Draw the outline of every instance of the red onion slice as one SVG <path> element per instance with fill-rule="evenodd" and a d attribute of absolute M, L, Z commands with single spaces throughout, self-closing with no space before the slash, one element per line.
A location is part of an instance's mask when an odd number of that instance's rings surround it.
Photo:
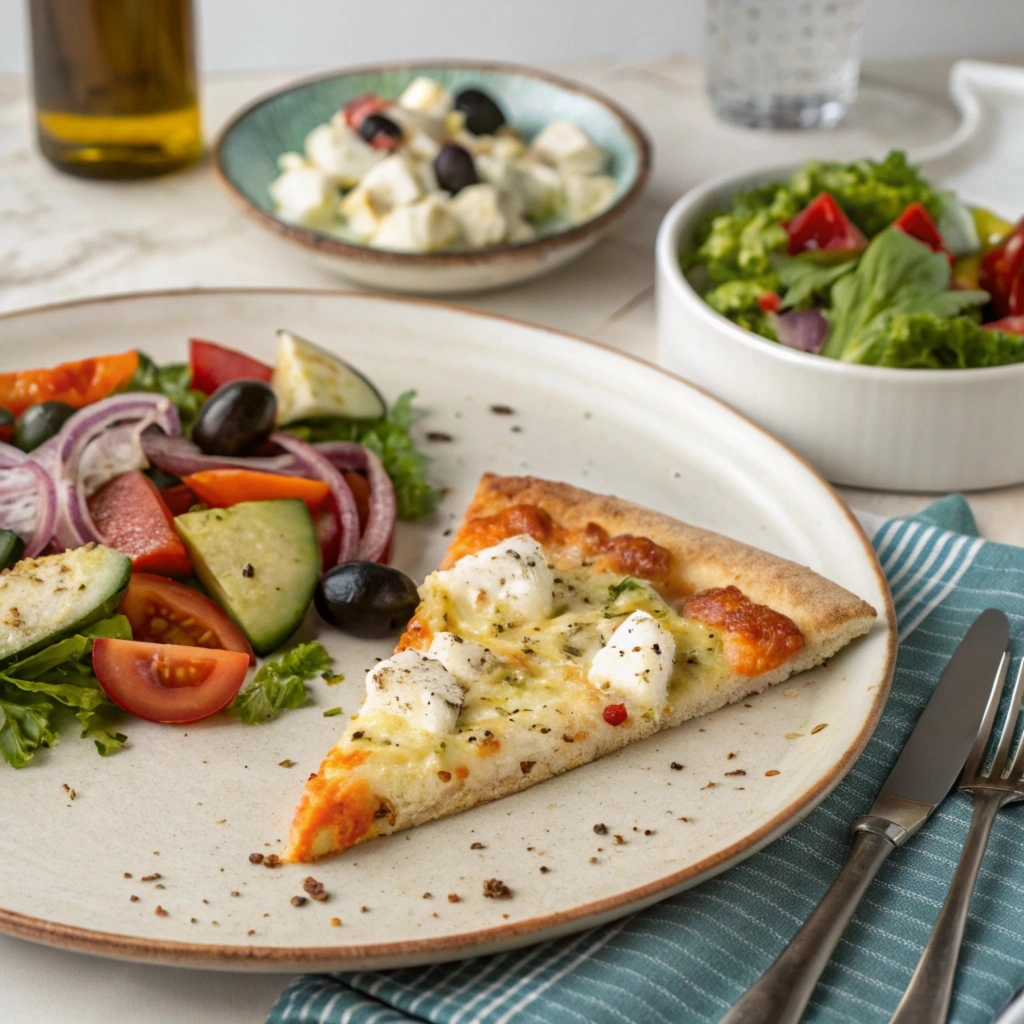
<path fill-rule="evenodd" d="M 294 455 L 302 467 L 298 474 L 323 481 L 329 486 L 340 530 L 338 564 L 353 560 L 358 554 L 360 533 L 358 513 L 353 495 L 345 479 L 327 458 L 306 442 L 284 432 L 278 431 L 271 435 L 270 441 Z"/>
<path fill-rule="evenodd" d="M 778 340 L 783 345 L 812 354 L 820 354 L 829 330 L 829 322 L 818 309 L 810 309 L 800 311 L 794 311 L 783 314 L 770 314 L 769 318 L 775 329 Z"/>
<path fill-rule="evenodd" d="M 93 442 L 99 446 L 88 461 L 95 472 L 102 466 L 115 475 L 118 467 L 133 457 L 122 450 L 108 457 L 104 455 L 104 446 L 141 449 L 143 431 L 154 425 L 170 435 L 180 434 L 180 422 L 176 407 L 162 395 L 127 393 L 110 397 L 80 410 L 68 419 L 58 434 L 32 452 L 31 459 L 42 467 L 53 482 L 56 493 L 56 512 L 53 539 L 59 547 L 74 548 L 89 542 L 102 542 L 103 538 L 92 519 L 86 503 L 87 491 L 81 480 L 83 455 Z M 106 482 L 100 473 L 88 481 L 94 489 Z M 128 430 L 119 429 L 124 424 L 130 425 Z"/>
<path fill-rule="evenodd" d="M 56 516 L 56 495 L 53 483 L 43 468 L 18 449 L 0 442 L 0 529 L 13 530 L 25 543 L 24 557 L 33 557 L 43 550 L 53 535 Z"/>
<path fill-rule="evenodd" d="M 323 442 L 314 447 L 338 469 L 365 470 L 370 489 L 368 518 L 358 548 L 358 558 L 368 561 L 379 561 L 384 554 L 393 533 L 397 515 L 397 505 L 393 484 L 380 459 L 375 452 L 355 442 Z"/>
<path fill-rule="evenodd" d="M 180 478 L 205 470 L 228 469 L 236 468 L 290 475 L 306 475 L 298 459 L 291 453 L 266 457 L 231 457 L 206 455 L 192 442 L 182 437 L 170 437 L 157 430 L 147 430 L 142 437 L 142 448 L 149 461 L 166 472 Z"/>

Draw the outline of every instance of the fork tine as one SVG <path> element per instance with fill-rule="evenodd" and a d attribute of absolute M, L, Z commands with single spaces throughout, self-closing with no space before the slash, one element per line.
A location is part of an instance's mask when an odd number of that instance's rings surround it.
<path fill-rule="evenodd" d="M 991 777 L 998 778 L 1005 775 L 1008 757 L 1015 730 L 1024 692 L 1024 658 L 1018 669 L 1007 716 L 1005 720 L 997 749 L 990 772 Z M 1014 762 L 1018 759 L 1015 755 Z"/>
<path fill-rule="evenodd" d="M 992 735 L 994 720 L 1001 698 L 1009 665 L 1009 651 L 1004 651 L 997 672 L 995 681 L 979 732 L 964 767 L 961 777 L 961 784 L 968 784 L 979 774 L 987 747 Z"/>

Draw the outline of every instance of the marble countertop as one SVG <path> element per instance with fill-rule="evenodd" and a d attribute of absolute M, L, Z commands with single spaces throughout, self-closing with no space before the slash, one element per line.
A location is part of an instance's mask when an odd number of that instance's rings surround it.
<path fill-rule="evenodd" d="M 611 58 L 556 68 L 609 94 L 636 114 L 648 129 L 655 146 L 654 174 L 648 191 L 632 216 L 582 260 L 538 282 L 465 300 L 463 304 L 583 335 L 650 359 L 654 359 L 653 244 L 657 226 L 668 206 L 688 188 L 713 174 L 824 154 L 846 159 L 898 145 L 913 152 L 951 135 L 960 118 L 947 96 L 948 59 L 868 66 L 859 101 L 847 121 L 830 133 L 760 133 L 715 122 L 703 97 L 700 64 L 677 56 L 642 63 L 625 63 Z M 297 257 L 292 248 L 263 232 L 236 211 L 216 183 L 208 160 L 177 176 L 135 183 L 96 183 L 65 177 L 51 168 L 34 149 L 29 99 L 22 81 L 0 80 L 0 312 L 105 293 L 212 286 L 347 287 L 332 271 Z M 0 991 L 4 992 L 4 1019 L 14 1022 L 50 1021 L 107 1022 L 111 1015 L 140 1024 L 196 1020 L 253 1024 L 262 1020 L 285 980 L 282 976 L 213 974 L 101 961 L 0 937 Z M 203 105 L 207 137 L 212 140 L 227 117 L 242 104 L 296 76 L 290 72 L 213 78 L 204 84 Z M 969 498 L 984 536 L 1024 545 L 1024 486 L 977 493 Z M 885 514 L 909 512 L 929 502 L 930 496 L 841 490 L 853 506 Z"/>

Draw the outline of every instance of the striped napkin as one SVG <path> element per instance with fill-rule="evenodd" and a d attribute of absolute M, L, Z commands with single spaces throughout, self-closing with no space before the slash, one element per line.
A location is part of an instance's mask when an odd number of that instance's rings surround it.
<path fill-rule="evenodd" d="M 997 606 L 1009 614 L 1016 652 L 1024 651 L 1024 550 L 980 540 L 966 501 L 951 495 L 912 519 L 865 521 L 893 591 L 900 627 L 900 648 L 893 691 L 874 738 L 842 784 L 808 818 L 764 850 L 708 882 L 609 926 L 505 954 L 400 971 L 301 976 L 284 990 L 267 1024 L 396 1024 L 413 1020 L 450 1024 L 713 1024 L 777 956 L 829 886 L 849 852 L 849 824 L 869 807 L 946 662 L 974 617 L 986 607 Z M 886 1024 L 909 980 L 947 890 L 972 815 L 969 799 L 957 793 L 943 805 L 925 830 L 884 865 L 821 980 L 804 1020 L 831 1024 Z M 957 1024 L 988 1024 L 1024 979 L 1024 815 L 1012 808 L 998 817 L 971 907 L 951 1018 Z"/>

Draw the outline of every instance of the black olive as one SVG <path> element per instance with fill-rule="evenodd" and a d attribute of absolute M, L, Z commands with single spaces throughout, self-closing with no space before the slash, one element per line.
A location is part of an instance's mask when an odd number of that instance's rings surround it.
<path fill-rule="evenodd" d="M 26 452 L 32 451 L 58 433 L 62 426 L 76 411 L 72 406 L 60 401 L 46 401 L 31 406 L 25 410 L 17 420 L 13 435 L 13 444 Z"/>
<path fill-rule="evenodd" d="M 415 583 L 399 570 L 375 562 L 353 561 L 337 565 L 324 574 L 317 587 L 314 600 L 317 611 L 325 621 L 353 635 L 370 638 L 387 636 L 402 630 L 416 608 L 419 600 Z"/>
<path fill-rule="evenodd" d="M 202 406 L 193 426 L 192 439 L 204 453 L 212 455 L 238 456 L 258 447 L 265 442 L 275 427 L 277 399 L 269 385 L 260 380 L 242 379 L 223 384 Z"/>
<path fill-rule="evenodd" d="M 443 146 L 435 160 L 434 169 L 440 187 L 454 195 L 464 188 L 478 183 L 479 180 L 472 157 L 465 149 L 455 143 L 448 143 Z"/>
<path fill-rule="evenodd" d="M 466 128 L 471 133 L 477 135 L 494 134 L 506 121 L 504 113 L 494 100 L 481 90 L 470 88 L 459 92 L 455 98 L 455 108 L 463 114 Z"/>
<path fill-rule="evenodd" d="M 397 143 L 402 139 L 402 130 L 396 123 L 389 118 L 381 114 L 371 114 L 363 119 L 359 128 L 360 135 L 368 142 L 372 144 L 379 134 L 383 134 Z M 390 143 L 386 148 L 390 148 Z"/>
<path fill-rule="evenodd" d="M 15 417 L 9 410 L 3 407 L 0 407 L 0 431 L 12 431 L 15 424 Z"/>

